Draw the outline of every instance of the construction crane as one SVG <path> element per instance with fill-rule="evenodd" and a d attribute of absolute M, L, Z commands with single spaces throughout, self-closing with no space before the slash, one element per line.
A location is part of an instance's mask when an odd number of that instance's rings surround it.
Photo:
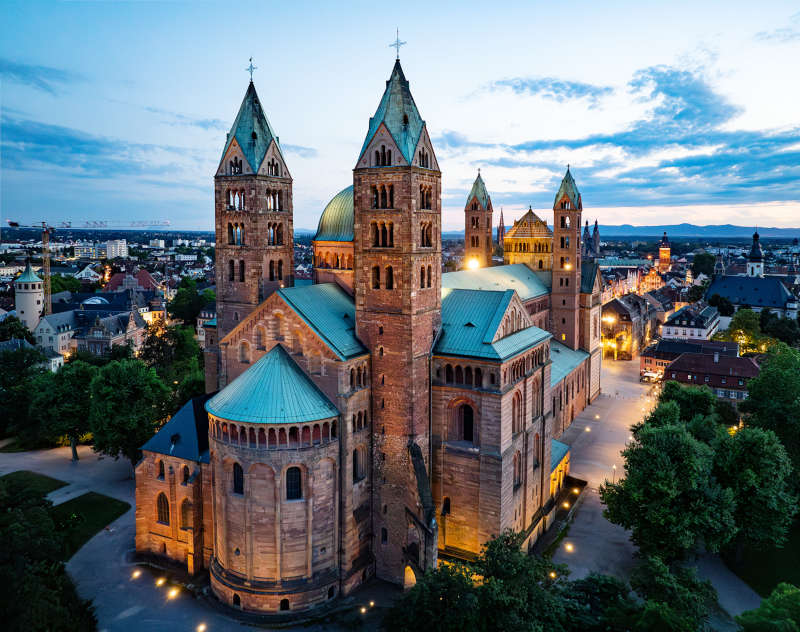
<path fill-rule="evenodd" d="M 41 228 L 42 242 L 42 265 L 44 296 L 44 314 L 49 316 L 52 312 L 50 273 L 50 254 L 49 247 L 50 237 L 57 229 L 43 220 L 40 225 L 28 225 L 10 220 L 6 220 L 10 228 Z M 59 229 L 105 229 L 112 228 L 125 229 L 170 226 L 170 220 L 136 220 L 132 221 L 108 220 L 85 220 L 74 226 L 72 221 L 65 221 L 59 222 Z"/>

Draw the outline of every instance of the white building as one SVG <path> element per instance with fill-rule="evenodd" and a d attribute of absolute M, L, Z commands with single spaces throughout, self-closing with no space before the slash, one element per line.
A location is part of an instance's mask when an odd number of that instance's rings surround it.
<path fill-rule="evenodd" d="M 32 333 L 38 325 L 44 304 L 44 296 L 43 281 L 33 272 L 29 262 L 23 273 L 14 281 L 15 287 L 15 305 L 17 316 Z"/>
<path fill-rule="evenodd" d="M 152 248 L 158 248 L 162 249 L 165 248 L 165 240 L 163 239 L 151 239 L 149 242 L 149 246 Z"/>
<path fill-rule="evenodd" d="M 76 279 L 84 280 L 92 282 L 98 282 L 103 276 L 93 270 L 91 266 L 87 265 L 84 269 L 74 275 Z"/>
<path fill-rule="evenodd" d="M 718 329 L 720 324 L 720 315 L 716 307 L 691 304 L 682 308 L 669 317 L 663 325 L 661 334 L 663 339 L 684 340 L 709 340 Z"/>
<path fill-rule="evenodd" d="M 38 346 L 44 350 L 66 356 L 70 355 L 76 349 L 76 343 L 73 339 L 75 334 L 76 326 L 75 312 L 73 310 L 43 316 L 33 332 Z"/>
<path fill-rule="evenodd" d="M 116 240 L 110 240 L 106 242 L 106 255 L 108 259 L 121 258 L 126 258 L 128 255 L 128 247 L 125 239 L 120 239 Z"/>

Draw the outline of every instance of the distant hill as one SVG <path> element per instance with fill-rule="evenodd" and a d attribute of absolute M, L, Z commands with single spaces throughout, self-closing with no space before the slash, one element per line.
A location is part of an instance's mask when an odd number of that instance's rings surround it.
<path fill-rule="evenodd" d="M 636 226 L 628 224 L 618 225 L 600 225 L 599 228 L 602 238 L 611 237 L 629 237 L 650 238 L 659 237 L 666 231 L 669 237 L 722 238 L 751 238 L 756 227 L 750 226 L 738 226 L 729 224 L 721 225 L 709 225 L 703 226 L 686 223 L 677 224 L 644 226 Z M 758 231 L 761 237 L 791 239 L 796 237 L 800 238 L 800 228 L 786 228 L 764 227 L 759 226 Z M 458 239 L 464 236 L 464 231 L 446 231 L 442 233 L 442 239 Z"/>

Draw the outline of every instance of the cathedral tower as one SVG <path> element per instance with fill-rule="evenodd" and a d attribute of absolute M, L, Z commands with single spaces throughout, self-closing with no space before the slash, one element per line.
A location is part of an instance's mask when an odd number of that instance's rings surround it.
<path fill-rule="evenodd" d="M 573 349 L 577 349 L 579 345 L 579 295 L 581 287 L 580 230 L 582 207 L 581 197 L 574 180 L 568 168 L 555 198 L 554 205 L 552 292 L 552 329 L 555 339 Z"/>
<path fill-rule="evenodd" d="M 377 575 L 396 584 L 436 563 L 436 525 L 430 491 L 430 353 L 441 324 L 441 175 L 424 121 L 420 117 L 398 58 L 376 112 L 372 119 L 353 174 L 356 334 L 371 352 L 374 496 L 373 503 Z"/>
<path fill-rule="evenodd" d="M 764 254 L 760 242 L 760 237 L 757 231 L 753 235 L 753 240 L 751 249 L 748 255 L 747 272 L 748 277 L 764 277 Z"/>
<path fill-rule="evenodd" d="M 669 240 L 668 240 L 666 231 L 664 231 L 663 236 L 659 245 L 659 258 L 658 269 L 659 273 L 664 274 L 670 271 L 671 267 L 671 249 Z"/>
<path fill-rule="evenodd" d="M 293 254 L 292 179 L 286 166 L 277 137 L 270 125 L 251 80 L 226 142 L 215 178 L 216 271 L 217 301 L 217 339 L 221 339 L 275 289 L 293 285 L 294 264 Z"/>
<path fill-rule="evenodd" d="M 465 208 L 465 245 L 464 268 L 486 267 L 491 266 L 493 250 L 492 235 L 492 209 L 491 200 L 479 171 L 476 179 L 468 196 Z"/>

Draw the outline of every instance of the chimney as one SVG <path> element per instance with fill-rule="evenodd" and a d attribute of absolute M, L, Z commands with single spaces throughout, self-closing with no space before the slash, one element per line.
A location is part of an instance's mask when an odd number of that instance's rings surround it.
<path fill-rule="evenodd" d="M 714 363 L 719 363 L 719 352 L 717 351 L 715 352 L 714 353 Z"/>

